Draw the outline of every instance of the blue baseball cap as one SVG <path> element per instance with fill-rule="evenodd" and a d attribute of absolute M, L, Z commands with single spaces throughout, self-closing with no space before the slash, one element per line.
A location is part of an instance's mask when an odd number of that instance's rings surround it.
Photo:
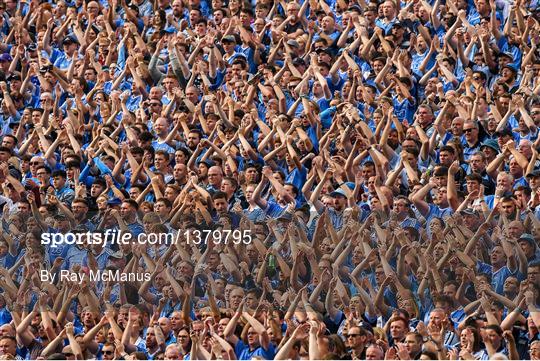
<path fill-rule="evenodd" d="M 421 228 L 421 224 L 420 223 L 417 219 L 411 218 L 407 218 L 401 222 L 401 227 L 405 229 L 406 228 L 412 228 L 417 231 L 419 232 Z"/>
<path fill-rule="evenodd" d="M 498 153 L 500 153 L 500 149 L 497 141 L 493 139 L 490 139 L 486 140 L 482 143 L 481 144 L 480 148 L 484 147 L 488 147 L 493 149 L 494 150 Z"/>
<path fill-rule="evenodd" d="M 113 198 L 107 201 L 107 204 L 110 206 L 117 206 L 121 204 L 123 202 L 120 199 L 115 197 L 116 198 Z"/>
<path fill-rule="evenodd" d="M 340 189 L 338 189 L 330 193 L 330 196 L 335 198 L 341 196 L 346 198 L 347 196 L 344 190 Z"/>

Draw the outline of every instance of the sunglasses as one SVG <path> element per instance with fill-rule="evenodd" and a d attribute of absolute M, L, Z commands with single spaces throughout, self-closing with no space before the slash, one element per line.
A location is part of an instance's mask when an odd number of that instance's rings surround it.
<path fill-rule="evenodd" d="M 114 353 L 114 351 L 108 350 L 105 351 L 104 349 L 103 354 L 108 355 L 110 355 Z"/>
<path fill-rule="evenodd" d="M 469 128 L 467 129 L 463 129 L 464 132 L 467 133 L 471 132 L 475 129 L 477 128 Z"/>
<path fill-rule="evenodd" d="M 67 357 L 72 357 L 75 355 L 72 353 L 65 353 L 63 354 Z"/>
<path fill-rule="evenodd" d="M 31 162 L 28 164 L 33 165 L 39 165 L 42 163 L 40 162 Z"/>

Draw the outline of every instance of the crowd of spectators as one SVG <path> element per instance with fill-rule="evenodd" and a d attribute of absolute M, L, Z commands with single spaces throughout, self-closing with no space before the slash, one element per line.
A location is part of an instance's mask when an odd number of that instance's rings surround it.
<path fill-rule="evenodd" d="M 188 360 L 193 359 L 341 359 L 432 360 L 540 359 L 540 136 L 540 4 L 539 0 L 306 0 L 302 2 L 275 0 L 0 0 L 0 340 L 0 359 Z M 128 234 L 130 242 L 92 242 L 95 235 Z M 61 242 L 44 242 L 57 234 L 74 236 Z"/>

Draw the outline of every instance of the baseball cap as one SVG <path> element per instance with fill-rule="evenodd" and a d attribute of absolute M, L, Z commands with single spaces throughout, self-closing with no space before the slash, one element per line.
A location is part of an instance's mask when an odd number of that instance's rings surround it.
<path fill-rule="evenodd" d="M 75 35 L 71 34 L 67 36 L 66 36 L 63 41 L 63 44 L 77 43 L 78 45 L 78 41 Z"/>
<path fill-rule="evenodd" d="M 340 189 L 338 189 L 330 193 L 330 196 L 336 198 L 334 197 L 342 196 L 346 198 L 347 196 L 344 190 Z"/>
<path fill-rule="evenodd" d="M 116 198 L 113 198 L 107 201 L 107 204 L 111 206 L 116 206 L 121 204 L 122 203 L 120 199 L 115 197 Z"/>
<path fill-rule="evenodd" d="M 170 26 L 166 28 L 165 27 L 164 32 L 171 34 L 176 32 L 176 28 L 172 26 Z"/>
<path fill-rule="evenodd" d="M 475 216 L 478 217 L 479 215 L 478 211 L 477 211 L 474 209 L 471 208 L 467 208 L 463 210 L 460 213 L 463 215 Z"/>
<path fill-rule="evenodd" d="M 510 70 L 515 73 L 518 73 L 518 71 L 517 67 L 513 64 L 508 64 L 502 67 L 504 68 L 502 69 L 506 68 Z"/>
<path fill-rule="evenodd" d="M 235 36 L 233 35 L 227 35 L 222 38 L 222 43 L 225 42 L 232 42 L 236 43 L 237 42 Z"/>
<path fill-rule="evenodd" d="M 300 47 L 299 43 L 295 40 L 291 39 L 287 41 L 287 44 L 290 46 L 298 48 Z"/>
<path fill-rule="evenodd" d="M 405 229 L 406 228 L 412 228 L 418 231 L 420 230 L 421 226 L 420 222 L 416 219 L 412 218 L 407 218 L 401 223 L 401 227 Z"/>
<path fill-rule="evenodd" d="M 526 173 L 526 178 L 533 177 L 533 178 L 538 177 L 540 177 L 540 169 L 536 169 L 532 171 L 527 174 Z"/>
<path fill-rule="evenodd" d="M 16 72 L 12 72 L 8 77 L 7 75 L 6 79 L 8 82 L 10 81 L 17 80 L 22 80 L 21 74 L 20 73 L 15 71 Z"/>
<path fill-rule="evenodd" d="M 292 214 L 286 211 L 287 212 L 283 212 L 277 219 L 279 221 L 291 221 L 292 219 Z"/>
<path fill-rule="evenodd" d="M 358 326 L 366 331 L 372 333 L 370 334 L 374 334 L 373 327 L 368 323 L 363 321 L 361 322 L 360 322 Z"/>
<path fill-rule="evenodd" d="M 110 257 L 116 258 L 118 259 L 122 259 L 124 256 L 123 252 L 120 250 L 119 250 L 115 252 L 111 254 L 110 253 Z"/>
<path fill-rule="evenodd" d="M 512 132 L 509 128 L 505 128 L 500 131 L 498 131 L 494 134 L 498 137 L 507 136 L 513 136 Z"/>
<path fill-rule="evenodd" d="M 514 58 L 514 55 L 512 53 L 508 52 L 501 52 L 499 55 L 499 57 L 506 57 L 512 60 L 513 62 Z"/>
<path fill-rule="evenodd" d="M 497 141 L 493 139 L 490 139 L 486 140 L 482 143 L 481 144 L 480 148 L 484 147 L 488 147 L 493 149 L 494 150 L 499 153 L 500 151 L 500 149 Z"/>
<path fill-rule="evenodd" d="M 522 241 L 526 241 L 534 245 L 536 244 L 536 242 L 535 238 L 531 234 L 525 233 L 519 237 L 518 242 L 524 240 Z"/>
<path fill-rule="evenodd" d="M 331 56 L 333 56 L 333 53 L 331 49 L 327 47 L 328 48 L 320 48 L 315 51 L 319 54 L 321 53 L 325 53 Z"/>
<path fill-rule="evenodd" d="M 0 55 L 0 62 L 11 62 L 12 60 L 12 58 L 9 53 L 4 53 Z"/>
<path fill-rule="evenodd" d="M 293 65 L 297 66 L 302 65 L 306 65 L 306 61 L 302 58 L 300 57 L 298 57 L 293 60 Z"/>
<path fill-rule="evenodd" d="M 206 165 L 206 166 L 210 168 L 211 167 L 215 165 L 215 164 L 212 160 L 208 159 L 205 159 L 207 160 L 197 162 L 197 164 L 201 164 L 201 163 Z"/>

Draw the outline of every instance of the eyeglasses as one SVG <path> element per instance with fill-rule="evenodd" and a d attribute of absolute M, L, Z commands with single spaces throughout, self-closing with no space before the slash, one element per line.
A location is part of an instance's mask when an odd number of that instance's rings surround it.
<path fill-rule="evenodd" d="M 33 165 L 39 165 L 43 163 L 39 162 L 31 162 L 28 164 Z"/>
<path fill-rule="evenodd" d="M 348 338 L 360 336 L 360 334 L 348 334 L 347 337 Z"/>
<path fill-rule="evenodd" d="M 103 350 L 103 354 L 108 355 L 110 355 L 114 353 L 114 351 L 110 350 Z"/>
<path fill-rule="evenodd" d="M 531 112 L 531 115 L 536 115 L 540 114 L 540 111 L 535 111 Z"/>
<path fill-rule="evenodd" d="M 150 103 L 150 106 L 160 106 L 163 104 L 159 103 L 155 102 L 156 103 Z"/>
<path fill-rule="evenodd" d="M 477 128 L 466 128 L 468 129 L 463 129 L 464 133 L 468 133 L 471 132 Z"/>

